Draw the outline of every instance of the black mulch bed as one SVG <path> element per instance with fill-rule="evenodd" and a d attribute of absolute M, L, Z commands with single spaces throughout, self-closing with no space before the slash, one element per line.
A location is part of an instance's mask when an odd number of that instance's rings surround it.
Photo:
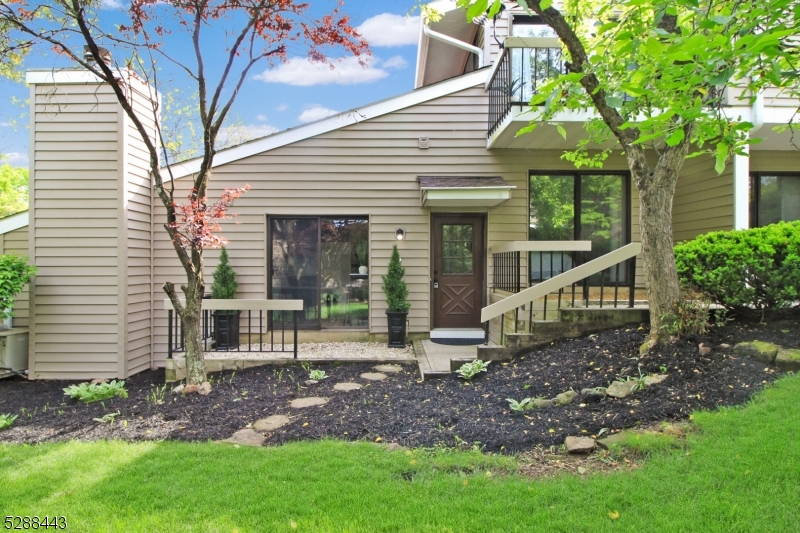
<path fill-rule="evenodd" d="M 358 375 L 372 370 L 372 364 L 319 366 L 331 376 L 316 385 L 304 386 L 307 375 L 300 367 L 259 367 L 233 373 L 212 374 L 214 391 L 208 396 L 172 394 L 168 388 L 165 402 L 159 405 L 147 399 L 155 387 L 163 384 L 163 371 L 145 372 L 126 381 L 130 396 L 86 405 L 65 398 L 62 390 L 68 382 L 28 382 L 17 378 L 0 380 L 0 412 L 20 415 L 12 428 L 0 432 L 0 442 L 33 442 L 108 438 L 130 440 L 170 439 L 196 441 L 224 439 L 258 419 L 279 413 L 291 416 L 291 424 L 267 434 L 267 445 L 299 440 L 330 438 L 392 442 L 411 447 L 480 443 L 488 451 L 518 452 L 539 445 L 560 445 L 568 435 L 596 435 L 602 428 L 619 429 L 658 421 L 685 419 L 693 410 L 740 404 L 778 377 L 778 371 L 753 360 L 735 357 L 732 350 L 719 345 L 757 339 L 792 347 L 800 347 L 800 329 L 796 320 L 763 324 L 734 323 L 711 331 L 707 336 L 678 341 L 640 359 L 637 351 L 647 332 L 642 328 L 612 330 L 581 339 L 559 342 L 506 363 L 493 363 L 469 385 L 455 375 L 422 383 L 416 365 L 405 365 L 402 372 L 380 382 L 367 382 Z M 643 373 L 658 373 L 666 366 L 667 380 L 621 400 L 607 398 L 592 402 L 590 397 L 579 397 L 572 405 L 549 407 L 520 413 L 510 412 L 506 398 L 551 397 L 567 390 L 605 386 L 617 376 L 639 376 L 639 366 Z M 292 399 L 318 395 L 331 399 L 325 406 L 297 409 L 288 407 Z M 353 392 L 334 392 L 333 384 L 346 381 L 360 382 L 365 387 Z M 113 425 L 92 420 L 119 411 Z M 714 348 L 706 357 L 698 355 L 698 344 L 702 342 Z"/>

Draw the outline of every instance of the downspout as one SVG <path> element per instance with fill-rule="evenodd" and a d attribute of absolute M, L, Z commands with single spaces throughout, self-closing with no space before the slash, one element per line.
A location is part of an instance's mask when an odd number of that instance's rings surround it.
<path fill-rule="evenodd" d="M 734 229 L 746 229 L 750 227 L 750 160 L 749 156 L 737 155 L 734 156 Z M 747 135 L 751 135 L 759 130 L 764 125 L 764 100 L 763 93 L 760 91 L 755 94 L 755 99 L 751 107 L 751 115 L 753 127 Z M 743 148 L 749 153 L 749 145 Z"/>
<path fill-rule="evenodd" d="M 434 39 L 467 51 L 476 54 L 479 60 L 479 66 L 484 67 L 484 55 L 483 50 L 477 47 L 450 37 L 441 33 L 436 32 L 430 29 L 427 25 L 423 24 L 423 33 L 430 38 Z"/>

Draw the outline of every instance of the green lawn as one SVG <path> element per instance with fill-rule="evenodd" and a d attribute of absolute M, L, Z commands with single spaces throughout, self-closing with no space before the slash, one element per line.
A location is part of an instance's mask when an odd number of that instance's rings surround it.
<path fill-rule="evenodd" d="M 549 480 L 528 480 L 514 475 L 515 459 L 464 452 L 388 452 L 370 443 L 317 442 L 258 449 L 212 444 L 98 442 L 32 446 L 0 446 L 0 510 L 2 515 L 65 515 L 72 531 L 244 531 L 265 532 L 295 531 L 524 532 L 591 532 L 616 531 L 659 532 L 787 532 L 800 530 L 800 378 L 783 378 L 745 408 L 695 414 L 696 431 L 688 435 L 687 450 L 660 451 L 636 471 L 580 477 L 569 475 Z M 618 512 L 620 517 L 613 521 L 607 513 Z"/>

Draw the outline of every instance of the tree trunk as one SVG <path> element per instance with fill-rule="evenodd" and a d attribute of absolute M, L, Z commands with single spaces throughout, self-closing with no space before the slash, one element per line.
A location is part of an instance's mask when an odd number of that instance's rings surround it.
<path fill-rule="evenodd" d="M 185 305 L 179 313 L 182 321 L 186 368 L 186 383 L 198 385 L 206 381 L 202 336 L 202 300 L 204 292 L 204 281 L 202 273 L 203 260 L 201 251 L 192 253 L 193 263 L 200 266 L 198 275 L 193 272 L 188 277 L 188 282 L 186 286 L 182 287 L 185 298 Z"/>
<path fill-rule="evenodd" d="M 650 334 L 645 345 L 649 349 L 653 344 L 664 341 L 668 336 L 668 332 L 663 329 L 664 319 L 674 314 L 676 303 L 682 298 L 675 263 L 673 248 L 672 219 L 672 205 L 678 174 L 683 159 L 679 159 L 672 165 L 659 165 L 650 179 L 643 179 L 639 176 L 634 175 L 639 193 L 640 201 L 640 226 L 643 264 L 650 315 Z"/>

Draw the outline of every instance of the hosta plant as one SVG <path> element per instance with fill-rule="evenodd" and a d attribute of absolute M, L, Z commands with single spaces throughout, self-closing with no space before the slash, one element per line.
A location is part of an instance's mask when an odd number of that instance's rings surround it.
<path fill-rule="evenodd" d="M 464 364 L 455 372 L 461 377 L 467 381 L 469 381 L 481 372 L 486 372 L 489 365 L 488 361 L 477 360 Z"/>
<path fill-rule="evenodd" d="M 125 388 L 125 382 L 113 380 L 109 382 L 94 384 L 87 383 L 75 384 L 63 389 L 66 395 L 74 399 L 89 403 L 119 396 L 123 398 L 127 398 L 128 394 Z"/>

